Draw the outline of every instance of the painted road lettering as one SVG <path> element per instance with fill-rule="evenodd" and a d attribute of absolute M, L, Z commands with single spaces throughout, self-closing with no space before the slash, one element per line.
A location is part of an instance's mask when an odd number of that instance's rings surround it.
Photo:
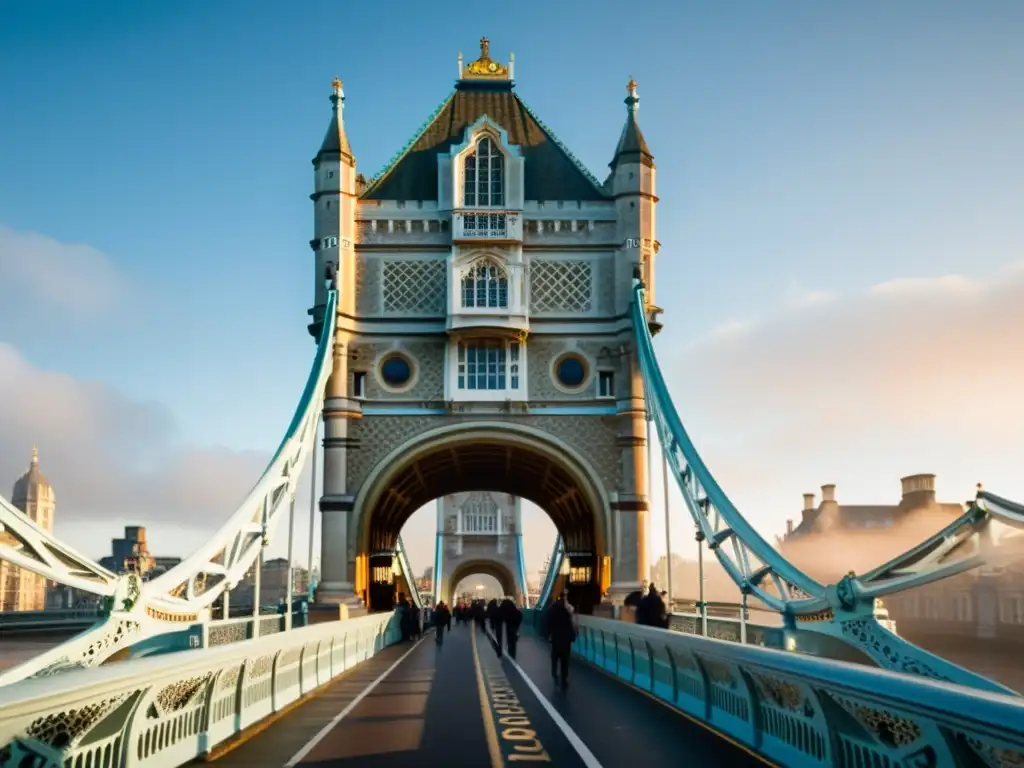
<path fill-rule="evenodd" d="M 509 682 L 499 661 L 495 660 L 481 664 L 491 711 L 495 719 L 502 753 L 507 762 L 552 762 L 550 757 L 533 728 L 525 708 L 521 704 L 514 690 Z"/>

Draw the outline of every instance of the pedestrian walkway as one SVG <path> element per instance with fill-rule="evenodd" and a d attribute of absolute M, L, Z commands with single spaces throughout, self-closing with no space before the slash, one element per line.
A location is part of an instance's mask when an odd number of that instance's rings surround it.
<path fill-rule="evenodd" d="M 762 761 L 688 720 L 661 703 L 574 659 L 568 692 L 558 688 L 552 678 L 545 644 L 526 635 L 520 640 L 518 664 L 497 656 L 491 638 L 473 627 L 455 625 L 440 647 L 431 632 L 421 643 L 396 645 L 351 671 L 215 762 L 229 766 L 302 768 L 351 765 L 369 768 L 397 768 L 401 766 L 502 766 L 521 763 L 546 763 L 569 768 L 615 768 L 640 761 L 654 765 L 765 765 Z"/>

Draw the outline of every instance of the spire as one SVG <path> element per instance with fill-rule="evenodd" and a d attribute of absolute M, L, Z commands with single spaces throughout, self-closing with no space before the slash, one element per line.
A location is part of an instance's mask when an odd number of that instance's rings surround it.
<path fill-rule="evenodd" d="M 343 119 L 344 101 L 343 82 L 336 76 L 332 81 L 333 93 L 331 97 L 333 115 L 323 142 L 317 155 L 318 160 L 323 154 L 339 154 L 348 161 L 354 162 L 354 158 L 345 132 Z"/>
<path fill-rule="evenodd" d="M 624 102 L 627 107 L 627 119 L 618 143 L 614 158 L 609 165 L 613 168 L 621 162 L 628 161 L 637 161 L 645 165 L 653 166 L 653 156 L 648 147 L 638 123 L 637 116 L 639 101 L 636 82 L 631 76 L 626 86 L 627 96 Z"/>

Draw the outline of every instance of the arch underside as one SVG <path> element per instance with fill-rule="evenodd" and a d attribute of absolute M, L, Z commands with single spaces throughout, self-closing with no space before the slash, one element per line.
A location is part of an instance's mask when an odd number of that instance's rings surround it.
<path fill-rule="evenodd" d="M 450 603 L 455 599 L 455 591 L 460 582 L 471 576 L 479 574 L 487 575 L 497 580 L 505 596 L 516 596 L 519 591 L 512 571 L 504 564 L 494 560 L 478 559 L 469 561 L 459 563 L 448 577 L 448 581 L 443 598 Z"/>
<path fill-rule="evenodd" d="M 369 549 L 378 551 L 392 549 L 403 525 L 414 512 L 432 500 L 451 494 L 470 491 L 487 491 L 511 494 L 534 502 L 549 515 L 569 549 L 599 553 L 605 544 L 595 517 L 603 514 L 593 498 L 559 461 L 528 446 L 511 443 L 493 437 L 476 439 L 459 444 L 439 446 L 407 459 L 386 481 L 376 500 L 369 509 Z"/>

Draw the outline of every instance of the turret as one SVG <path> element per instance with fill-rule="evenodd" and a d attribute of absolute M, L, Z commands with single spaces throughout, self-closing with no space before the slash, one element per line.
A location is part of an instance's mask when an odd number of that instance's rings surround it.
<path fill-rule="evenodd" d="M 314 191 L 311 196 L 314 206 L 314 237 L 310 242 L 314 255 L 314 307 L 308 311 L 313 320 L 309 327 L 310 333 L 317 338 L 321 326 L 326 295 L 324 276 L 330 264 L 337 268 L 340 312 L 353 313 L 355 306 L 355 278 L 354 245 L 357 192 L 356 187 L 356 162 L 345 131 L 344 120 L 344 94 L 342 81 L 336 77 L 332 84 L 332 116 L 325 136 L 320 148 L 312 162 L 314 169 Z"/>
<path fill-rule="evenodd" d="M 655 190 L 655 169 L 654 160 L 638 123 L 639 98 L 636 81 L 631 77 L 627 85 L 627 96 L 624 102 L 627 108 L 626 120 L 611 163 L 610 190 L 615 198 L 618 216 L 618 236 L 622 252 L 617 260 L 618 311 L 625 313 L 632 298 L 630 290 L 633 265 L 638 264 L 647 290 L 647 300 L 653 304 L 655 284 L 654 259 L 658 246 L 655 236 L 655 208 L 657 201 Z"/>

